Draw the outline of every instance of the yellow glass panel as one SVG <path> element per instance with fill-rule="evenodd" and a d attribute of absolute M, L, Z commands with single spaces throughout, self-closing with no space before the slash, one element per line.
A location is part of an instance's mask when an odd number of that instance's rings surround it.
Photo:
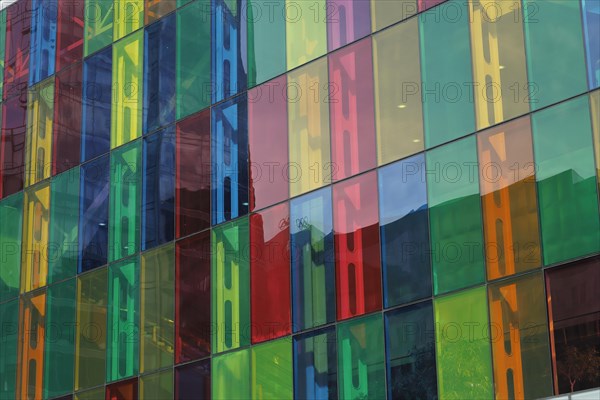
<path fill-rule="evenodd" d="M 18 359 L 17 378 L 16 399 L 42 399 L 42 384 L 43 370 L 45 317 L 46 295 L 45 291 L 32 296 L 25 296 L 21 298 L 20 309 L 20 321 L 18 347 Z"/>
<path fill-rule="evenodd" d="M 306 1 L 286 0 L 285 6 L 286 22 L 286 27 L 287 69 L 288 71 L 308 62 L 326 53 L 327 49 L 326 16 L 326 1 L 322 0 Z"/>
<path fill-rule="evenodd" d="M 598 184 L 600 193 L 600 89 L 590 94 L 590 102 L 592 119 L 593 139 L 594 143 Z"/>
<path fill-rule="evenodd" d="M 288 176 L 290 184 L 290 193 L 291 197 L 313 190 L 331 182 L 329 114 L 328 91 L 328 73 L 327 60 L 324 58 L 288 74 L 288 85 L 287 89 L 288 103 L 289 161 Z"/>
<path fill-rule="evenodd" d="M 144 0 L 114 0 L 114 25 L 113 23 L 114 30 L 113 37 L 115 41 L 125 36 L 142 27 L 144 22 Z"/>
<path fill-rule="evenodd" d="M 24 219 L 22 247 L 21 290 L 21 292 L 27 292 L 46 285 L 48 269 L 49 208 L 50 204 L 50 186 L 48 182 L 43 184 L 30 188 L 25 191 L 24 209 Z"/>
<path fill-rule="evenodd" d="M 397 22 L 405 19 L 417 13 L 417 4 L 416 0 L 371 0 L 372 33 L 378 31 Z"/>
<path fill-rule="evenodd" d="M 74 399 L 75 400 L 105 400 L 105 390 L 103 386 L 102 388 L 98 388 L 80 392 L 75 394 Z"/>
<path fill-rule="evenodd" d="M 474 86 L 477 120 L 477 128 L 481 129 L 529 112 L 528 84 L 527 79 L 523 28 L 522 21 L 522 12 L 519 1 L 491 0 L 471 0 L 469 4 L 471 19 L 471 30 Z"/>
<path fill-rule="evenodd" d="M 26 185 L 27 187 L 51 176 L 52 148 L 53 112 L 54 96 L 54 78 L 50 78 L 32 88 L 28 94 L 28 127 L 26 145 Z"/>
<path fill-rule="evenodd" d="M 141 30 L 112 45 L 113 47 L 113 81 L 112 98 L 114 103 L 112 108 L 111 123 L 111 149 L 140 137 L 142 130 L 142 121 L 143 99 L 142 95 L 143 73 L 143 49 L 144 41 L 143 31 Z"/>

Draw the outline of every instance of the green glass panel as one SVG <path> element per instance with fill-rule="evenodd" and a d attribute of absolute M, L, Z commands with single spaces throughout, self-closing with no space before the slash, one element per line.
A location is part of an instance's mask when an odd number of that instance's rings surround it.
<path fill-rule="evenodd" d="M 548 0 L 523 0 L 523 11 L 526 43 L 529 84 L 527 88 L 519 88 L 529 91 L 531 108 L 535 110 L 587 91 L 586 69 L 580 5 L 580 1 Z"/>
<path fill-rule="evenodd" d="M 339 398 L 344 399 L 384 399 L 386 395 L 384 358 L 385 354 L 383 321 L 381 313 L 355 319 L 337 325 L 338 353 L 338 366 Z"/>
<path fill-rule="evenodd" d="M 250 349 L 242 349 L 212 358 L 211 372 L 212 378 L 212 398 L 215 400 L 244 400 L 250 398 Z"/>
<path fill-rule="evenodd" d="M 173 370 L 167 370 L 160 372 L 140 377 L 139 386 L 141 400 L 158 400 L 173 399 Z"/>
<path fill-rule="evenodd" d="M 469 15 L 466 1 L 448 1 L 441 5 L 419 15 L 422 77 L 421 94 L 423 101 L 423 111 L 426 146 L 428 148 L 450 141 L 475 131 L 475 117 L 474 113 L 469 23 Z"/>
<path fill-rule="evenodd" d="M 18 333 L 19 308 L 19 304 L 17 299 L 1 304 L 0 305 L 0 376 L 0 393 L 2 399 L 15 399 L 17 361 Z"/>
<path fill-rule="evenodd" d="M 113 40 L 113 1 L 107 0 L 86 0 L 84 11 L 85 32 L 84 43 L 84 56 L 87 56 L 111 44 Z"/>
<path fill-rule="evenodd" d="M 99 388 L 76 393 L 74 397 L 74 400 L 105 400 L 105 391 L 104 387 L 100 388 Z"/>
<path fill-rule="evenodd" d="M 140 338 L 141 350 L 140 372 L 142 373 L 173 365 L 174 342 L 175 278 L 175 256 L 173 243 L 144 253 L 141 257 L 141 334 Z"/>
<path fill-rule="evenodd" d="M 323 55 L 327 52 L 327 47 L 326 10 L 331 10 L 331 7 L 327 8 L 325 0 L 304 1 L 290 0 L 285 0 L 286 43 L 287 55 L 287 70 L 291 70 L 301 65 L 309 62 Z M 281 13 L 276 13 L 274 18 L 280 18 Z"/>
<path fill-rule="evenodd" d="M 549 265 L 573 258 L 600 251 L 600 225 L 598 213 L 598 203 L 590 115 L 589 96 L 583 96 L 533 114 L 532 121 L 534 152 L 537 172 L 536 177 L 538 188 L 544 264 Z"/>
<path fill-rule="evenodd" d="M 0 302 L 10 298 L 18 296 L 20 285 L 21 250 L 20 246 L 22 235 L 23 207 L 23 191 L 0 201 L 0 296 Z"/>
<path fill-rule="evenodd" d="M 75 275 L 77 271 L 78 243 L 79 199 L 80 169 L 77 167 L 52 178 L 51 185 L 50 224 L 48 256 L 49 254 L 49 283 L 59 282 Z"/>
<path fill-rule="evenodd" d="M 256 346 L 252 348 L 252 398 L 257 400 L 280 399 L 293 399 L 293 393 L 292 343 L 290 338 L 284 338 Z"/>
<path fill-rule="evenodd" d="M 142 165 L 141 160 L 142 154 L 141 139 L 111 152 L 110 169 L 111 176 L 109 226 L 109 261 L 117 260 L 132 255 L 139 251 L 141 238 L 141 199 L 142 181 L 141 177 Z"/>
<path fill-rule="evenodd" d="M 216 353 L 245 346 L 250 344 L 250 327 L 249 288 L 250 284 L 248 251 L 249 245 L 248 218 L 242 218 L 233 222 L 215 227 L 212 231 L 212 267 L 211 278 L 212 300 L 212 350 Z"/>
<path fill-rule="evenodd" d="M 3 93 L 4 71 L 5 46 L 6 32 L 6 8 L 0 11 L 0 77 L 3 77 L 0 80 L 0 93 Z"/>
<path fill-rule="evenodd" d="M 44 356 L 44 398 L 54 398 L 72 392 L 73 388 L 73 376 L 75 345 L 74 329 L 76 321 L 76 280 L 72 279 L 49 287 L 47 293 L 47 302 Z"/>
<path fill-rule="evenodd" d="M 139 360 L 139 261 L 136 256 L 109 266 L 108 291 L 107 334 L 107 358 L 106 369 L 107 381 L 113 381 L 137 375 Z"/>
<path fill-rule="evenodd" d="M 209 106 L 211 99 L 211 20 L 210 1 L 202 0 L 193 3 L 177 11 L 177 120 L 182 118 Z"/>
<path fill-rule="evenodd" d="M 491 358 L 490 337 L 485 286 L 434 299 L 436 331 L 436 344 L 438 383 L 438 394 L 440 399 L 458 400 L 471 399 L 494 399 Z"/>
<path fill-rule="evenodd" d="M 430 212 L 430 229 L 435 293 L 439 294 L 484 282 L 485 271 L 483 249 L 483 238 L 476 144 L 475 137 L 471 136 L 430 151 L 426 154 L 427 183 Z"/>

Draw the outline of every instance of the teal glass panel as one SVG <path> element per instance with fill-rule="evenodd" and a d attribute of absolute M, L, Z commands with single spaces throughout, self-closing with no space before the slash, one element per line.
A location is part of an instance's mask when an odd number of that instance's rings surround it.
<path fill-rule="evenodd" d="M 20 284 L 21 254 L 21 247 L 23 211 L 23 191 L 0 201 L 0 296 L 0 302 L 18 296 Z"/>
<path fill-rule="evenodd" d="M 251 392 L 252 390 L 252 399 L 262 400 L 281 399 L 293 399 L 293 393 L 292 343 L 290 338 L 283 338 L 278 340 L 255 346 L 251 349 L 252 359 L 251 365 L 252 377 Z"/>
<path fill-rule="evenodd" d="M 212 388 L 212 398 L 215 400 L 245 400 L 250 398 L 250 349 L 244 349 L 217 356 L 212 358 L 211 372 L 212 378 L 211 386 Z"/>
<path fill-rule="evenodd" d="M 2 399 L 15 399 L 16 383 L 17 359 L 18 335 L 19 303 L 16 299 L 0 305 L 0 386 Z"/>
<path fill-rule="evenodd" d="M 84 15 L 85 28 L 84 47 L 84 56 L 87 56 L 111 44 L 113 40 L 113 6 L 114 4 L 112 0 L 85 0 Z"/>

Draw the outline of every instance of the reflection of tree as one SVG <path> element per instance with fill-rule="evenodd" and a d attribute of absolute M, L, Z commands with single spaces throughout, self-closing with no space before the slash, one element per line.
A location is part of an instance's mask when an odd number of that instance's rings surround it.
<path fill-rule="evenodd" d="M 600 354 L 596 348 L 592 347 L 581 348 L 571 345 L 565 347 L 563 357 L 557 361 L 557 368 L 558 374 L 565 377 L 569 381 L 571 393 L 575 391 L 575 385 L 579 382 L 583 380 L 593 381 L 597 382 L 600 377 Z"/>

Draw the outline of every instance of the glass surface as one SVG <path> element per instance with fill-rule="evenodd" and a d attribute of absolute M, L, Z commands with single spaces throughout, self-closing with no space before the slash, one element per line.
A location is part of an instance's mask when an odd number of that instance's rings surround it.
<path fill-rule="evenodd" d="M 336 334 L 334 326 L 294 337 L 294 394 L 296 399 L 337 399 L 337 351 Z"/>
<path fill-rule="evenodd" d="M 250 211 L 259 210 L 284 200 L 288 199 L 289 183 L 286 175 L 288 163 L 288 131 L 286 77 L 283 76 L 254 88 L 248 92 L 248 119 L 250 179 L 249 188 Z"/>
<path fill-rule="evenodd" d="M 54 110 L 54 79 L 51 78 L 28 90 L 28 105 L 27 110 L 28 118 L 28 125 L 26 145 L 26 152 L 25 169 L 26 173 L 25 186 L 29 186 L 48 178 L 52 172 L 52 138 Z"/>
<path fill-rule="evenodd" d="M 84 56 L 87 56 L 111 44 L 113 40 L 113 20 L 114 18 L 113 1 L 109 0 L 86 0 L 84 11 L 85 30 L 84 45 Z"/>
<path fill-rule="evenodd" d="M 206 110 L 177 123 L 176 150 L 176 238 L 182 237 L 206 229 L 210 227 L 210 201 L 211 163 L 210 110 Z"/>
<path fill-rule="evenodd" d="M 416 0 L 418 1 L 418 5 L 419 11 L 423 11 L 430 8 L 435 6 L 447 0 Z"/>
<path fill-rule="evenodd" d="M 286 335 L 291 333 L 291 324 L 290 245 L 289 208 L 287 202 L 249 216 L 250 230 L 251 312 L 252 344 Z"/>
<path fill-rule="evenodd" d="M 175 10 L 177 6 L 177 2 L 173 0 L 145 0 L 144 11 L 145 23 L 149 24 L 153 22 Z M 143 398 L 143 392 L 142 395 Z"/>
<path fill-rule="evenodd" d="M 250 345 L 250 305 L 249 234 L 248 218 L 244 217 L 235 221 L 213 228 L 211 232 L 211 244 L 212 330 L 212 352 L 216 353 Z"/>
<path fill-rule="evenodd" d="M 384 305 L 388 307 L 406 303 L 431 296 L 432 291 L 428 209 L 425 176 L 425 156 L 420 154 L 382 168 L 378 171 L 380 228 L 381 240 L 381 252 L 383 272 Z"/>
<path fill-rule="evenodd" d="M 585 56 L 580 5 L 580 1 L 571 1 L 551 0 L 547 1 L 531 0 L 523 0 L 523 9 L 529 83 L 527 88 L 532 109 L 536 110 L 583 92 L 587 90 Z M 557 54 L 557 48 L 562 50 Z"/>
<path fill-rule="evenodd" d="M 114 0 L 114 25 L 113 40 L 116 41 L 135 31 L 144 25 L 144 0 Z"/>
<path fill-rule="evenodd" d="M 42 384 L 43 379 L 44 355 L 45 322 L 46 312 L 46 291 L 45 290 L 22 296 L 20 302 L 19 335 L 17 367 L 17 382 L 15 399 L 38 399 L 42 398 L 43 389 Z"/>
<path fill-rule="evenodd" d="M 291 201 L 290 210 L 291 253 L 293 316 L 293 328 L 295 332 L 311 328 L 335 321 L 335 277 L 334 238 L 332 215 L 332 197 L 330 188 L 326 188 L 295 199 Z"/>
<path fill-rule="evenodd" d="M 182 400 L 209 399 L 211 396 L 211 364 L 210 359 L 203 360 L 175 368 L 175 398 Z"/>
<path fill-rule="evenodd" d="M 249 348 L 231 352 L 218 356 L 212 357 L 212 398 L 215 400 L 245 400 L 250 398 L 250 357 L 251 351 Z"/>
<path fill-rule="evenodd" d="M 144 34 L 141 30 L 113 44 L 112 94 L 113 104 L 111 118 L 111 149 L 119 146 L 137 138 L 142 135 L 143 109 L 143 78 Z M 125 0 L 115 0 L 124 4 Z"/>
<path fill-rule="evenodd" d="M 593 149 L 589 102 L 587 95 L 575 99 L 533 114 L 532 121 L 534 151 L 537 170 L 536 176 L 539 201 L 544 266 L 600 251 L 600 226 L 596 178 Z"/>
<path fill-rule="evenodd" d="M 56 48 L 56 71 L 60 71 L 63 68 L 81 60 L 83 55 L 84 33 L 84 2 L 81 1 L 68 3 L 63 0 L 59 0 L 57 19 Z"/>
<path fill-rule="evenodd" d="M 286 28 L 287 70 L 291 70 L 301 65 L 309 62 L 325 54 L 327 50 L 326 0 L 317 0 L 309 2 L 305 1 L 285 0 L 283 15 L 285 15 Z"/>
<path fill-rule="evenodd" d="M 290 338 L 285 338 L 255 346 L 251 349 L 252 357 L 252 363 L 251 367 L 252 375 L 252 381 L 251 390 L 253 399 L 261 400 L 276 399 L 289 399 L 293 398 L 293 377 L 292 354 L 292 344 Z"/>
<path fill-rule="evenodd" d="M 106 400 L 138 400 L 138 381 L 137 377 L 129 380 L 111 384 L 106 386 Z"/>
<path fill-rule="evenodd" d="M 416 0 L 399 0 L 391 1 L 371 0 L 371 19 L 372 33 L 380 30 L 399 21 L 406 19 L 417 13 L 417 4 Z"/>
<path fill-rule="evenodd" d="M 0 234 L 0 248 L 2 252 L 0 259 L 0 302 L 13 298 L 18 296 L 20 289 L 21 255 L 20 243 L 22 238 L 23 220 L 23 191 L 0 201 Z"/>
<path fill-rule="evenodd" d="M 370 2 L 362 0 L 327 0 L 325 7 L 328 37 L 328 51 L 331 51 L 362 38 L 371 33 L 371 29 Z"/>
<path fill-rule="evenodd" d="M 420 90 L 423 101 L 423 111 L 426 147 L 430 148 L 460 137 L 475 131 L 475 120 L 473 102 L 473 79 L 471 65 L 471 53 L 469 35 L 469 16 L 466 2 L 456 0 L 447 2 L 439 7 L 423 13 L 419 15 L 422 80 Z"/>
<path fill-rule="evenodd" d="M 4 72 L 3 99 L 7 99 L 14 96 L 20 95 L 26 91 L 27 87 L 29 72 L 30 46 L 31 30 L 31 6 L 31 0 L 19 0 L 6 8 L 6 32 L 5 39 Z"/>
<path fill-rule="evenodd" d="M 170 127 L 144 138 L 143 145 L 143 173 L 142 224 L 142 251 L 172 241 L 174 237 L 175 229 L 175 150 L 176 138 L 174 126 Z"/>
<path fill-rule="evenodd" d="M 373 74 L 371 39 L 368 38 L 332 53 L 328 56 L 329 66 L 329 95 L 325 101 L 330 105 L 331 132 L 332 142 L 331 148 L 332 152 L 331 159 L 332 165 L 331 180 L 340 180 L 376 167 L 375 123 L 374 119 Z"/>
<path fill-rule="evenodd" d="M 140 248 L 141 213 L 142 199 L 142 141 L 138 140 L 111 152 L 110 156 L 111 162 L 109 232 L 109 262 L 117 260 L 137 253 Z"/>
<path fill-rule="evenodd" d="M 141 300 L 140 317 L 140 373 L 144 373 L 172 365 L 174 357 L 174 328 L 175 292 L 175 255 L 174 246 L 172 243 L 165 246 L 141 254 L 140 293 Z"/>
<path fill-rule="evenodd" d="M 83 391 L 75 394 L 74 396 L 74 400 L 105 400 L 105 389 L 106 388 L 103 387 L 99 388 Z"/>
<path fill-rule="evenodd" d="M 173 398 L 174 387 L 173 382 L 173 370 L 167 370 L 139 377 L 139 384 L 140 398 L 146 400 L 163 400 Z"/>
<path fill-rule="evenodd" d="M 15 299 L 8 302 L 0 304 L 0 322 L 2 327 L 4 327 L 0 333 L 0 339 L 2 343 L 0 354 L 0 384 L 2 388 L 2 395 L 9 399 L 15 398 L 16 384 L 16 373 L 18 365 L 17 352 L 18 343 L 21 342 L 18 335 L 19 313 L 19 300 Z"/>
<path fill-rule="evenodd" d="M 597 34 L 600 30 L 600 5 L 597 1 L 591 0 L 582 0 L 584 29 L 588 70 L 588 80 L 589 88 L 592 89 L 600 87 L 600 36 Z"/>
<path fill-rule="evenodd" d="M 333 213 L 336 271 L 337 313 L 337 320 L 344 319 L 378 310 L 382 307 L 381 271 L 378 206 L 377 183 L 377 176 L 374 171 L 337 184 L 333 188 Z"/>
<path fill-rule="evenodd" d="M 2 103 L 2 122 L 0 164 L 2 168 L 0 171 L 1 178 L 0 183 L 0 192 L 3 198 L 22 190 L 24 183 L 25 161 L 25 148 L 27 124 L 27 105 L 26 96 L 14 97 Z"/>
<path fill-rule="evenodd" d="M 29 70 L 29 86 L 32 86 L 41 81 L 54 74 L 55 68 L 55 62 L 57 31 L 58 0 L 30 0 L 31 8 L 31 35 L 30 39 Z"/>
<path fill-rule="evenodd" d="M 440 398 L 457 399 L 481 399 L 494 397 L 490 337 L 491 331 L 488 327 L 489 322 L 488 317 L 486 291 L 485 286 L 434 299 L 434 305 L 436 329 L 435 333 L 436 337 L 438 384 L 438 394 Z M 457 368 L 457 365 L 468 365 L 468 368 Z"/>
<path fill-rule="evenodd" d="M 383 324 L 383 319 L 381 313 L 369 316 L 355 319 L 337 325 L 337 341 L 339 392 L 339 398 L 356 400 L 369 398 L 376 399 L 382 399 L 386 397 L 385 375 L 385 367 L 384 363 L 385 351 Z"/>
<path fill-rule="evenodd" d="M 1 76 L 0 83 L 0 93 L 4 92 L 3 91 L 4 79 L 4 71 L 6 47 L 6 37 L 7 19 L 6 15 L 7 13 L 6 8 L 0 11 L 0 78 Z"/>
<path fill-rule="evenodd" d="M 600 90 L 590 93 L 590 105 L 592 121 L 593 139 L 595 151 L 596 167 L 597 171 L 598 187 L 600 193 Z"/>
<path fill-rule="evenodd" d="M 176 245 L 176 273 L 175 336 L 176 340 L 175 349 L 175 362 L 179 363 L 202 358 L 211 354 L 211 305 L 210 300 L 211 294 L 210 279 L 210 231 L 205 231 L 180 241 Z"/>
<path fill-rule="evenodd" d="M 45 182 L 25 190 L 24 195 L 24 204 L 21 269 L 21 292 L 27 292 L 47 285 L 48 263 L 49 228 L 50 204 L 50 186 L 49 182 Z"/>
<path fill-rule="evenodd" d="M 426 156 L 428 197 L 429 203 L 430 231 L 434 285 L 434 294 L 439 294 L 481 283 L 485 277 L 484 244 L 482 226 L 481 203 L 479 193 L 479 178 L 475 137 L 471 136 L 428 152 Z"/>
<path fill-rule="evenodd" d="M 330 140 L 330 130 L 328 95 L 328 78 L 327 59 L 323 58 L 291 72 L 287 74 L 288 127 L 289 153 L 289 164 L 285 165 L 282 172 L 290 186 L 290 196 L 293 197 L 331 183 Z"/>

